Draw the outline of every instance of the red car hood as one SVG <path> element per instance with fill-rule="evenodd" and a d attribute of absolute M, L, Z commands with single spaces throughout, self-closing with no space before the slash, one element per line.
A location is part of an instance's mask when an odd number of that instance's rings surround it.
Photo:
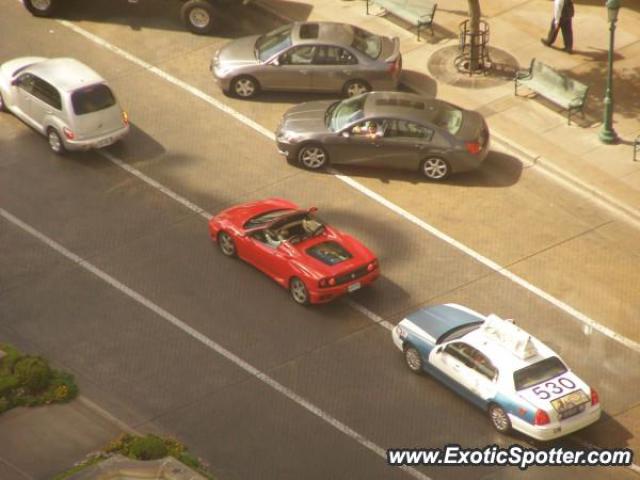
<path fill-rule="evenodd" d="M 222 211 L 214 218 L 217 220 L 226 220 L 234 224 L 241 228 L 247 220 L 254 217 L 273 210 L 284 209 L 289 209 L 298 210 L 299 208 L 296 204 L 280 198 L 272 198 L 232 207 Z"/>

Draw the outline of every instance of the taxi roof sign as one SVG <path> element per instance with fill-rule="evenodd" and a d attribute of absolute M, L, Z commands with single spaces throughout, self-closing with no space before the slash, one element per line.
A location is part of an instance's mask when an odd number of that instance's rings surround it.
<path fill-rule="evenodd" d="M 525 360 L 537 355 L 538 352 L 530 334 L 520 328 L 511 320 L 506 320 L 494 314 L 489 314 L 482 326 L 483 333 L 494 341 L 510 351 L 520 359 Z"/>

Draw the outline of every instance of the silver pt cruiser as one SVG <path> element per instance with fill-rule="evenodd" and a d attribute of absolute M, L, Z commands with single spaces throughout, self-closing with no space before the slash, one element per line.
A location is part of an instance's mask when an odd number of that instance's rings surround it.
<path fill-rule="evenodd" d="M 373 90 L 392 90 L 396 88 L 399 80 L 402 62 L 399 47 L 399 39 L 379 36 L 355 26 L 332 22 L 297 22 L 277 29 L 264 35 L 255 35 L 234 40 L 215 53 L 210 68 L 217 82 L 222 89 L 242 98 L 252 97 L 262 90 L 341 92 L 349 97 Z"/>
<path fill-rule="evenodd" d="M 40 57 L 21 57 L 0 65 L 0 110 L 7 110 L 47 137 L 51 149 L 56 153 L 62 153 L 66 150 L 85 150 L 93 148 L 101 148 L 115 143 L 129 132 L 129 121 L 127 113 L 119 107 L 113 93 L 103 78 L 87 66 L 72 58 L 62 58 L 48 59 Z"/>

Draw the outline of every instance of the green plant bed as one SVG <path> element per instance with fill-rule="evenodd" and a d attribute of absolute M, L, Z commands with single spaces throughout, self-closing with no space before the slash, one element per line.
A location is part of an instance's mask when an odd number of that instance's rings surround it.
<path fill-rule="evenodd" d="M 37 356 L 24 355 L 14 347 L 6 344 L 0 344 L 0 348 L 6 355 L 0 359 L 0 414 L 16 406 L 35 406 L 47 404 L 68 402 L 77 396 L 78 388 L 74 381 L 73 376 L 65 372 L 52 369 L 44 358 Z"/>

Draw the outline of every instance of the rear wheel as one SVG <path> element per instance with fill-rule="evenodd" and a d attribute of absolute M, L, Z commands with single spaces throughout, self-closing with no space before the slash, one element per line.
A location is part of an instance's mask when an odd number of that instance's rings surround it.
<path fill-rule="evenodd" d="M 511 429 L 511 423 L 509 418 L 506 412 L 499 406 L 495 404 L 492 404 L 489 409 L 489 416 L 492 423 L 494 427 L 498 432 L 503 433 L 508 433 Z"/>
<path fill-rule="evenodd" d="M 52 15 L 54 11 L 58 4 L 58 0 L 23 0 L 23 3 L 26 9 L 33 15 L 39 17 L 47 17 Z"/>
<path fill-rule="evenodd" d="M 310 301 L 309 293 L 303 281 L 297 277 L 293 277 L 290 282 L 290 288 L 289 288 L 291 296 L 295 302 L 301 305 L 309 305 Z"/>
<path fill-rule="evenodd" d="M 448 163 L 443 159 L 439 157 L 431 157 L 424 159 L 421 165 L 421 171 L 424 176 L 431 180 L 439 181 L 447 178 L 450 174 L 451 169 Z"/>
<path fill-rule="evenodd" d="M 250 98 L 256 95 L 259 91 L 259 85 L 257 81 L 253 77 L 247 76 L 241 76 L 234 79 L 231 83 L 231 92 L 236 96 L 242 98 Z"/>
<path fill-rule="evenodd" d="M 422 358 L 420 354 L 416 348 L 412 346 L 408 346 L 404 349 L 405 361 L 409 369 L 415 373 L 421 373 L 423 365 Z"/>
<path fill-rule="evenodd" d="M 319 145 L 311 143 L 302 146 L 299 150 L 297 155 L 299 164 L 310 170 L 317 170 L 325 167 L 328 163 L 328 155 L 325 149 Z"/>
<path fill-rule="evenodd" d="M 236 257 L 237 252 L 234 240 L 232 239 L 230 235 L 223 231 L 221 231 L 218 235 L 217 239 L 220 250 L 225 256 L 230 257 Z"/>
<path fill-rule="evenodd" d="M 188 29 L 192 32 L 198 34 L 205 34 L 210 32 L 213 28 L 214 11 L 212 5 L 207 0 L 189 0 L 182 6 L 181 13 L 183 21 Z"/>
<path fill-rule="evenodd" d="M 54 153 L 59 154 L 64 154 L 65 150 L 64 144 L 60 136 L 56 130 L 51 126 L 47 131 L 47 137 L 50 148 Z"/>
<path fill-rule="evenodd" d="M 347 97 L 351 97 L 359 95 L 370 91 L 371 89 L 368 83 L 362 80 L 352 80 L 347 82 L 346 82 L 343 88 L 343 94 Z"/>

